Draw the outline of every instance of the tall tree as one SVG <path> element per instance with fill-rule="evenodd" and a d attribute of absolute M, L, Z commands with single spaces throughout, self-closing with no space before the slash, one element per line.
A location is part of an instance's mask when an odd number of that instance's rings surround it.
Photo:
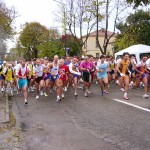
<path fill-rule="evenodd" d="M 25 26 L 22 31 L 19 38 L 22 45 L 26 48 L 27 48 L 28 54 L 30 58 L 32 57 L 37 58 L 38 56 L 38 46 L 42 43 L 47 42 L 49 39 L 49 30 L 44 26 L 37 22 L 33 22 L 29 23 L 26 23 Z"/>
<path fill-rule="evenodd" d="M 121 32 L 117 37 L 115 44 L 115 51 L 117 51 L 125 48 L 130 46 L 134 44 L 141 44 L 150 45 L 150 39 L 149 41 L 150 33 L 150 11 L 137 10 L 134 14 L 130 14 L 127 18 L 125 23 L 119 23 L 117 26 L 117 27 L 120 31 Z"/>
<path fill-rule="evenodd" d="M 12 7 L 13 8 L 8 8 L 4 2 L 0 1 L 0 52 L 1 54 L 6 52 L 6 46 L 5 42 L 6 40 L 11 38 L 14 35 L 13 22 L 16 17 L 16 13 L 17 14 L 14 8 Z"/>
<path fill-rule="evenodd" d="M 133 2 L 135 8 L 136 7 L 137 7 L 141 5 L 146 5 L 150 4 L 150 0 L 125 0 L 129 3 L 132 4 Z"/>
<path fill-rule="evenodd" d="M 93 12 L 95 12 L 93 4 L 93 0 L 59 0 L 61 1 L 57 1 L 60 9 L 60 7 L 62 8 L 61 13 L 62 14 L 60 17 L 63 23 L 63 27 L 65 28 L 65 32 L 68 31 L 70 32 L 80 47 L 80 56 L 82 53 L 82 48 L 85 43 L 87 40 L 90 34 L 96 23 L 95 16 Z M 86 38 L 83 38 L 83 34 L 85 34 L 86 32 Z"/>
<path fill-rule="evenodd" d="M 66 53 L 65 52 L 63 48 L 63 43 L 61 39 L 61 37 L 59 31 L 55 28 L 53 28 L 49 30 L 49 38 L 47 39 L 48 40 L 42 43 L 37 47 L 39 51 L 39 57 L 44 57 L 46 56 L 51 58 L 55 55 L 57 54 L 58 55 L 61 57 L 62 56 Z"/>
<path fill-rule="evenodd" d="M 101 0 L 96 0 L 95 2 L 96 10 L 97 28 L 97 32 L 96 41 L 99 48 L 102 54 L 106 54 L 107 52 L 107 48 L 110 41 L 113 36 L 115 36 L 116 31 L 116 27 L 117 21 L 118 21 L 120 16 L 129 6 L 124 0 L 106 0 L 103 4 Z M 104 34 L 103 44 L 100 44 L 99 37 L 99 27 L 100 23 L 102 25 L 103 23 L 104 31 L 105 36 Z M 111 24 L 111 27 L 113 24 L 113 31 L 111 35 L 109 33 L 108 35 L 108 30 Z M 101 15 L 105 16 L 102 21 L 101 23 L 99 20 L 99 14 L 103 14 Z"/>

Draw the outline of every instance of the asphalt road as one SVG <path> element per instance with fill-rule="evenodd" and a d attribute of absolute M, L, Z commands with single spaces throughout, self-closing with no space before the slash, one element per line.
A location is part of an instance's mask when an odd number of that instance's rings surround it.
<path fill-rule="evenodd" d="M 130 90 L 129 95 L 130 100 L 128 101 L 123 100 L 122 97 L 123 93 L 114 85 L 110 88 L 109 94 L 102 97 L 99 89 L 98 85 L 92 85 L 91 89 L 92 95 L 87 98 L 84 97 L 83 91 L 79 88 L 79 96 L 76 100 L 73 95 L 73 88 L 66 93 L 65 98 L 61 103 L 57 103 L 55 94 L 51 95 L 47 97 L 42 97 L 38 100 L 35 99 L 35 93 L 30 92 L 28 99 L 30 104 L 26 107 L 23 103 L 23 99 L 22 95 L 17 95 L 13 100 L 13 104 L 16 105 L 17 112 L 19 116 L 18 120 L 23 134 L 23 150 L 150 150 L 150 99 L 142 99 L 143 91 L 141 90 Z"/>

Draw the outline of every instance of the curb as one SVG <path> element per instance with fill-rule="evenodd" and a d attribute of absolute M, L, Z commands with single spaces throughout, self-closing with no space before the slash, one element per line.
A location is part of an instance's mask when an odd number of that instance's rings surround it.
<path fill-rule="evenodd" d="M 5 94 L 6 104 L 6 119 L 5 121 L 7 124 L 10 120 L 9 113 L 10 115 L 9 102 L 9 98 L 7 93 Z"/>

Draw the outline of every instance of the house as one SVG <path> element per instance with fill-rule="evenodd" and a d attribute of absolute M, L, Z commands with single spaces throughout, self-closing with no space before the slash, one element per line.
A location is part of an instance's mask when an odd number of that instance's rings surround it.
<path fill-rule="evenodd" d="M 96 40 L 96 35 L 97 31 L 95 31 L 91 33 L 90 34 L 87 40 L 87 41 L 83 47 L 83 50 L 82 51 L 83 55 L 92 55 L 94 57 L 99 58 L 101 54 L 100 49 L 98 47 Z M 107 54 L 111 54 L 112 56 L 113 52 L 113 43 L 114 45 L 115 38 L 117 34 L 114 34 L 110 40 L 108 45 L 107 48 Z M 101 46 L 103 45 L 105 34 L 105 29 L 102 28 L 102 29 L 98 31 L 99 35 L 99 41 Z M 109 37 L 114 33 L 109 31 L 107 32 L 108 36 Z M 85 40 L 86 36 L 85 37 L 84 35 L 83 40 Z"/>

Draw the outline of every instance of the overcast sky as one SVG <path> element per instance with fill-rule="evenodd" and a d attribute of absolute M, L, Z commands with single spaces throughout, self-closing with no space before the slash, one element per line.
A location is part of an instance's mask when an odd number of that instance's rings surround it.
<path fill-rule="evenodd" d="M 57 8 L 57 3 L 52 0 L 2 0 L 6 3 L 7 7 L 15 7 L 16 11 L 18 12 L 18 16 L 15 20 L 15 26 L 17 29 L 18 32 L 21 26 L 22 25 L 27 22 L 32 22 L 36 21 L 42 23 L 40 24 L 44 25 L 49 28 L 52 27 L 56 27 L 58 23 L 57 21 L 56 23 L 54 16 L 55 18 L 54 12 Z M 11 47 L 15 44 L 11 42 L 9 45 L 9 47 Z"/>
<path fill-rule="evenodd" d="M 48 27 L 55 26 L 54 17 L 54 10 L 56 10 L 56 2 L 55 2 L 52 0 L 3 0 L 6 4 L 9 7 L 14 6 L 16 10 L 17 11 L 19 16 L 16 18 L 16 22 L 15 23 L 18 28 L 21 25 L 19 24 L 24 24 L 26 22 L 36 21 L 41 23 L 42 24 L 47 26 Z"/>
<path fill-rule="evenodd" d="M 58 6 L 56 2 L 53 1 L 55 0 L 2 0 L 6 3 L 7 7 L 15 7 L 16 11 L 18 12 L 18 16 L 15 20 L 15 27 L 17 27 L 17 31 L 20 31 L 21 24 L 22 25 L 27 22 L 34 22 L 34 21 L 38 22 L 43 25 L 44 25 L 49 28 L 51 27 L 55 27 L 62 26 L 56 21 L 55 17 L 54 12 L 57 11 Z M 109 30 L 112 31 L 113 31 L 113 21 L 110 20 L 109 25 Z M 16 44 L 11 42 L 9 45 L 9 48 L 15 45 Z"/>

